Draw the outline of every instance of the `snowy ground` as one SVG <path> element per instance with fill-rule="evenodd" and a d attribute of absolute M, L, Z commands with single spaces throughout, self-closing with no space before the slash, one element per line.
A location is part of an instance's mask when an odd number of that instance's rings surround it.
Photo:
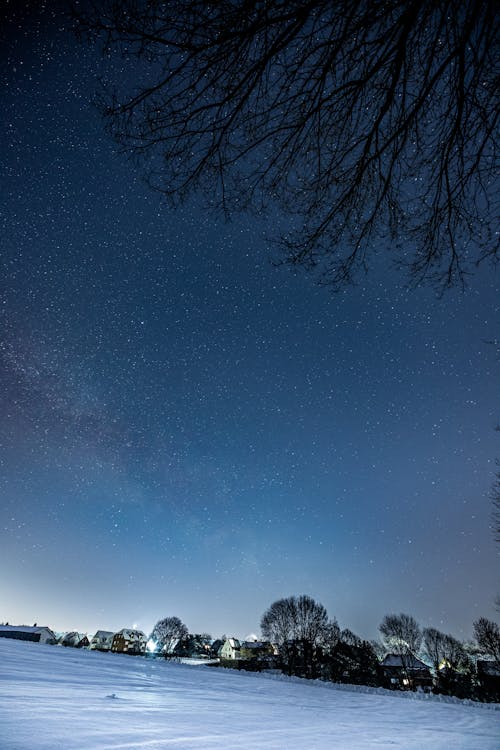
<path fill-rule="evenodd" d="M 247 674 L 201 666 L 178 665 L 136 657 L 99 653 L 0 639 L 0 750 L 165 750 L 169 748 L 235 750 L 374 750 L 382 748 L 413 750 L 498 750 L 500 743 L 500 707 L 440 702 L 434 699 L 416 700 L 382 691 L 369 693 L 341 690 L 327 684 L 280 680 L 264 675 Z"/>

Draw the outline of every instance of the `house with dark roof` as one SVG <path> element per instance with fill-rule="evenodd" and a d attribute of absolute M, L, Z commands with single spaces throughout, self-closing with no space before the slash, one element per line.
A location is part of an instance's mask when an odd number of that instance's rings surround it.
<path fill-rule="evenodd" d="M 224 641 L 220 639 L 216 639 L 211 643 L 210 650 L 210 655 L 213 657 L 220 657 L 220 651 L 223 645 L 224 645 Z"/>
<path fill-rule="evenodd" d="M 240 658 L 247 659 L 257 659 L 277 655 L 277 650 L 270 642 L 258 641 L 245 641 L 240 643 Z"/>
<path fill-rule="evenodd" d="M 412 654 L 405 655 L 404 657 L 398 654 L 387 654 L 381 663 L 381 667 L 385 686 L 394 689 L 402 689 L 413 690 L 417 688 L 431 688 L 433 684 L 433 680 L 429 667 L 423 662 Z"/>

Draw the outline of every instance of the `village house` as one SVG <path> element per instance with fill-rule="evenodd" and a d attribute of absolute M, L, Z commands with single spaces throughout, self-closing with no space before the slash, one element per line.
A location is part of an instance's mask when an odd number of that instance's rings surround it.
<path fill-rule="evenodd" d="M 277 654 L 277 650 L 270 642 L 254 641 L 240 641 L 235 638 L 230 638 L 225 640 L 222 646 L 218 651 L 218 655 L 221 660 L 244 662 L 252 662 L 263 661 Z"/>
<path fill-rule="evenodd" d="M 210 649 L 210 656 L 214 658 L 216 658 L 220 657 L 220 651 L 222 647 L 224 644 L 224 640 L 219 639 L 215 639 L 211 644 Z"/>
<path fill-rule="evenodd" d="M 125 628 L 114 634 L 111 647 L 112 652 L 129 654 L 134 655 L 144 654 L 146 650 L 147 640 L 146 636 L 142 631 Z"/>
<path fill-rule="evenodd" d="M 98 630 L 94 635 L 90 641 L 89 650 L 96 650 L 106 652 L 111 650 L 114 634 L 112 631 Z"/>
<path fill-rule="evenodd" d="M 89 641 L 86 635 L 75 631 L 70 631 L 63 634 L 59 641 L 61 645 L 66 647 L 83 648 L 87 648 L 89 645 Z"/>
<path fill-rule="evenodd" d="M 227 638 L 222 646 L 219 651 L 219 657 L 223 660 L 235 660 L 241 658 L 241 645 L 239 640 L 235 638 Z"/>
<path fill-rule="evenodd" d="M 240 658 L 245 659 L 262 659 L 266 657 L 274 656 L 277 654 L 277 650 L 270 642 L 256 641 L 246 641 L 240 643 Z"/>
<path fill-rule="evenodd" d="M 433 684 L 432 676 L 429 667 L 423 662 L 416 657 L 410 654 L 403 659 L 400 654 L 387 654 L 381 663 L 382 673 L 387 687 L 398 689 L 402 689 L 431 688 Z"/>

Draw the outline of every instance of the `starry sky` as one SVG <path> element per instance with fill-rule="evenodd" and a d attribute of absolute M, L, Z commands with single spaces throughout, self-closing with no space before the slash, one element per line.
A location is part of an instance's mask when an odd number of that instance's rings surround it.
<path fill-rule="evenodd" d="M 205 210 L 200 196 L 174 211 L 143 183 L 140 170 L 117 150 L 92 102 L 104 61 L 94 49 L 78 46 L 52 4 L 8 6 L 1 39 L 0 266 L 0 620 L 84 631 L 138 626 L 148 633 L 159 617 L 178 615 L 192 631 L 241 636 L 258 631 L 261 615 L 275 599 L 305 592 L 324 604 L 340 625 L 372 639 L 385 613 L 406 611 L 421 622 L 468 639 L 477 616 L 495 617 L 494 600 L 500 588 L 489 495 L 499 451 L 499 276 L 491 266 L 480 266 L 464 292 L 455 288 L 440 297 L 429 287 L 406 289 L 406 276 L 389 265 L 387 248 L 380 248 L 369 274 L 339 294 L 317 286 L 311 276 L 271 264 L 268 231 L 280 216 L 238 217 L 227 223 Z"/>

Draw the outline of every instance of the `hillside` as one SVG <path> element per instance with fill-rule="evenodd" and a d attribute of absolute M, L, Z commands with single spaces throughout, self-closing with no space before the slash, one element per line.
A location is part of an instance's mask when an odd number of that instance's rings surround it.
<path fill-rule="evenodd" d="M 498 704 L 488 706 L 441 702 L 432 698 L 421 700 L 382 691 L 367 693 L 337 689 L 334 685 L 275 679 L 271 676 L 248 674 L 199 666 L 189 666 L 114 654 L 107 654 L 0 639 L 0 733 L 2 750 L 164 750 L 168 748 L 234 750 L 370 750 L 376 748 L 400 748 L 406 750 L 496 750 L 500 733 L 500 713 Z"/>

